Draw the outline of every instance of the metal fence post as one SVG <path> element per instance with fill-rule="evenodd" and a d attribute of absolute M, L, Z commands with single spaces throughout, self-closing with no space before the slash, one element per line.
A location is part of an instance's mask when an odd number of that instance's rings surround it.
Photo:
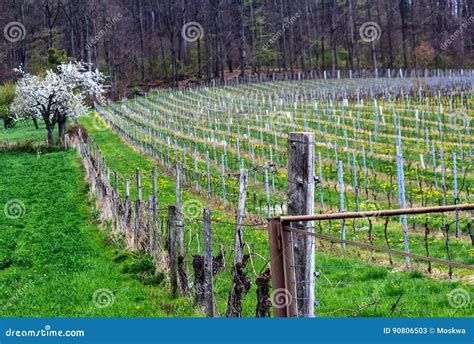
<path fill-rule="evenodd" d="M 286 230 L 287 226 L 280 223 L 279 228 L 281 232 L 281 238 L 283 258 L 284 275 L 286 296 L 286 300 L 287 317 L 298 317 L 298 300 L 296 284 L 296 273 L 294 252 L 293 247 L 294 247 L 293 234 L 288 230 Z"/>
<path fill-rule="evenodd" d="M 275 317 L 297 317 L 297 300 L 296 285 L 292 233 L 282 229 L 282 224 L 278 218 L 270 219 L 268 228 L 270 247 L 270 258 L 272 285 L 272 303 Z"/>

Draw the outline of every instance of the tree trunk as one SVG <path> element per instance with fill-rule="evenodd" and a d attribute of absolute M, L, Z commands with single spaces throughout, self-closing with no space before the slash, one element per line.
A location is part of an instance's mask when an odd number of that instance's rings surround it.
<path fill-rule="evenodd" d="M 38 130 L 39 128 L 39 126 L 36 118 L 33 118 L 33 122 L 35 126 L 35 129 Z"/>
<path fill-rule="evenodd" d="M 67 127 L 67 123 L 66 120 L 62 120 L 58 122 L 58 144 L 61 145 L 64 143 L 64 138 Z"/>
<path fill-rule="evenodd" d="M 335 23 L 336 8 L 337 4 L 335 0 L 332 0 L 330 4 L 330 15 L 331 19 L 330 32 L 330 49 L 332 77 L 336 74 L 337 65 L 336 38 L 336 21 Z"/>
<path fill-rule="evenodd" d="M 145 80 L 145 75 L 144 54 L 144 24 L 142 6 L 141 0 L 138 0 L 137 3 L 139 15 L 140 35 L 140 64 L 141 80 Z"/>
<path fill-rule="evenodd" d="M 388 52 L 389 59 L 388 60 L 388 67 L 392 70 L 394 65 L 393 40 L 392 36 L 393 28 L 393 18 L 391 6 L 390 7 L 387 1 L 385 4 L 386 8 L 385 8 L 387 19 L 387 27 L 388 47 L 389 51 Z"/>
<path fill-rule="evenodd" d="M 244 4 L 243 0 L 240 0 L 239 3 L 239 36 L 240 40 L 239 51 L 240 73 L 239 77 L 242 78 L 245 76 L 245 60 L 246 54 L 245 31 L 245 17 L 244 19 L 245 11 Z"/>
<path fill-rule="evenodd" d="M 374 72 L 377 71 L 377 61 L 376 54 L 375 41 L 377 40 L 373 39 L 375 40 L 371 40 L 370 44 L 371 50 L 371 57 L 373 66 L 373 70 Z M 367 2 L 367 9 L 368 21 L 370 22 L 372 21 L 371 10 L 371 4 L 370 0 L 368 1 Z"/>
<path fill-rule="evenodd" d="M 53 146 L 54 144 L 54 126 L 50 124 L 47 124 L 47 143 L 49 146 Z"/>
<path fill-rule="evenodd" d="M 408 56 L 408 52 L 407 39 L 408 41 L 407 32 L 407 18 L 408 6 L 406 2 L 406 0 L 401 0 L 399 5 L 402 25 L 401 24 L 402 36 L 403 58 L 404 64 L 404 68 L 408 69 L 409 67 Z"/>

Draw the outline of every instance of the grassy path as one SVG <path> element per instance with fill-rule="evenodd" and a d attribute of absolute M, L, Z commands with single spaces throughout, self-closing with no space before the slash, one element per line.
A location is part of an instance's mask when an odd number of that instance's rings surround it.
<path fill-rule="evenodd" d="M 86 317 L 91 316 L 148 317 L 161 316 L 188 316 L 199 315 L 185 298 L 171 299 L 166 284 L 153 276 L 151 260 L 142 254 L 126 254 L 108 242 L 106 232 L 99 231 L 89 204 L 86 199 L 87 188 L 77 152 L 71 150 L 46 153 L 26 153 L 22 152 L 0 153 L 0 316 Z M 10 131 L 9 136 L 20 139 L 29 130 L 19 126 L 19 132 Z M 15 220 L 15 206 L 19 207 L 23 216 Z M 0 133 L 0 141 L 6 137 Z"/>

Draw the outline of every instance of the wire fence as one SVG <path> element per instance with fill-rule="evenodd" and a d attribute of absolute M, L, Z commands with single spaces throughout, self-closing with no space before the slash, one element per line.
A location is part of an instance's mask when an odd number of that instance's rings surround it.
<path fill-rule="evenodd" d="M 380 212 L 342 213 L 316 215 L 286 216 L 273 220 L 281 223 L 281 231 L 289 233 L 286 250 L 284 234 L 281 239 L 283 260 L 290 264 L 274 270 L 283 274 L 284 285 L 279 285 L 286 293 L 282 298 L 283 311 L 279 316 L 308 316 L 308 312 L 317 316 L 391 316 L 426 317 L 435 314 L 466 316 L 472 311 L 469 288 L 452 289 L 463 282 L 474 268 L 474 236 L 471 230 L 474 204 L 463 205 L 391 210 Z M 441 215 L 441 226 L 437 228 L 425 225 L 424 232 L 411 231 L 406 237 L 399 229 L 399 224 L 408 213 L 417 222 L 427 223 L 427 216 Z M 459 225 L 462 235 L 456 239 L 453 217 L 443 216 L 447 212 L 465 213 Z M 427 279 L 426 274 L 439 279 L 436 283 Z M 408 272 L 400 275 L 393 275 L 389 272 Z M 448 279 L 454 284 L 439 281 Z M 454 268 L 460 272 L 455 277 Z M 274 283 L 280 277 L 275 275 Z M 315 247 L 315 252 L 311 252 L 311 247 Z M 276 258 L 272 254 L 272 263 Z"/>
<path fill-rule="evenodd" d="M 153 256 L 157 272 L 164 273 L 173 295 L 181 295 L 194 299 L 196 305 L 205 310 L 204 297 L 208 286 L 204 285 L 204 268 L 203 263 L 206 251 L 206 235 L 204 230 L 206 219 L 201 212 L 193 212 L 192 217 L 183 213 L 177 214 L 168 208 L 158 207 L 158 191 L 154 186 L 155 192 L 146 201 L 142 200 L 141 190 L 142 174 L 137 174 L 135 185 L 138 196 L 136 200 L 131 200 L 129 178 L 124 178 L 128 188 L 124 197 L 118 191 L 118 175 L 108 168 L 97 144 L 89 137 L 85 137 L 79 132 L 77 142 L 91 187 L 91 191 L 97 198 L 97 205 L 101 212 L 101 220 L 111 224 L 111 236 L 118 240 L 125 240 L 127 250 L 141 250 Z M 269 292 L 270 288 L 269 263 L 266 253 L 268 249 L 265 232 L 260 229 L 265 228 L 266 222 L 241 223 L 248 238 L 243 249 L 243 262 L 237 267 L 234 263 L 234 249 L 228 247 L 233 240 L 233 234 L 238 223 L 222 219 L 216 213 L 217 217 L 210 217 L 209 223 L 212 228 L 211 244 L 212 266 L 211 272 L 213 281 L 210 291 L 212 295 L 212 316 L 270 316 Z M 183 252 L 177 245 L 175 238 L 177 231 L 182 231 Z M 73 139 L 68 137 L 68 144 L 73 145 Z M 172 279 L 174 273 L 176 278 L 175 285 Z M 230 296 L 237 291 L 238 297 Z M 175 266 L 171 261 L 176 258 Z"/>

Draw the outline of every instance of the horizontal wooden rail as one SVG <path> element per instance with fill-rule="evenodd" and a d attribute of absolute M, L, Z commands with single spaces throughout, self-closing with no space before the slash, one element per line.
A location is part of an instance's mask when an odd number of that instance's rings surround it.
<path fill-rule="evenodd" d="M 474 210 L 474 204 L 460 204 L 458 205 L 439 206 L 416 208 L 397 209 L 387 210 L 382 210 L 359 212 L 343 212 L 324 214 L 308 215 L 286 216 L 277 217 L 275 218 L 283 223 L 302 221 L 307 221 L 328 220 L 337 219 L 360 218 L 378 217 L 420 214 L 446 212 L 461 211 Z"/>
<path fill-rule="evenodd" d="M 413 258 L 432 262 L 454 267 L 466 269 L 470 270 L 474 270 L 474 265 L 469 265 L 453 262 L 446 260 L 419 255 L 405 252 L 372 245 L 360 242 L 349 240 L 345 240 L 335 237 L 323 234 L 317 233 L 308 232 L 304 230 L 284 226 L 283 229 L 284 231 L 288 231 L 303 235 L 307 235 L 331 241 L 333 241 L 363 248 L 390 253 L 397 255 L 407 256 Z"/>

